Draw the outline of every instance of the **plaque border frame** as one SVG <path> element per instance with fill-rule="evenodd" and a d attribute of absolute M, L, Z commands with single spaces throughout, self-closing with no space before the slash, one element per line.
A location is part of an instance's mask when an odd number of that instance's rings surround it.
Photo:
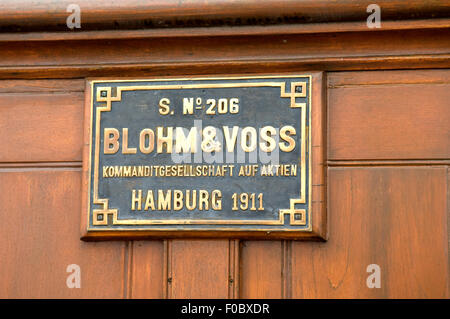
<path fill-rule="evenodd" d="M 322 72 L 308 72 L 308 74 L 279 74 L 275 75 L 223 76 L 154 77 L 144 78 L 132 78 L 114 79 L 104 78 L 86 79 L 85 120 L 85 143 L 83 159 L 83 194 L 81 230 L 81 238 L 85 240 L 92 240 L 145 237 L 176 237 L 180 236 L 187 237 L 239 237 L 259 237 L 264 236 L 268 238 L 274 237 L 279 238 L 299 238 L 312 237 L 324 240 L 327 236 L 326 225 L 314 228 L 312 200 L 313 193 L 312 182 L 312 175 L 313 165 L 312 160 L 311 137 L 314 133 L 311 118 L 314 107 L 320 107 L 323 114 L 323 97 L 320 93 L 319 105 L 313 106 L 312 97 L 313 91 L 323 92 Z M 306 93 L 310 107 L 307 122 L 302 130 L 308 137 L 302 139 L 302 144 L 306 142 L 309 154 L 308 158 L 309 174 L 308 210 L 301 209 L 303 216 L 308 213 L 308 227 L 300 229 L 262 228 L 243 229 L 226 227 L 219 227 L 211 229 L 199 228 L 179 228 L 188 223 L 170 223 L 166 225 L 181 225 L 176 228 L 134 228 L 130 229 L 94 228 L 89 227 L 92 155 L 92 127 L 94 94 L 93 90 L 94 84 L 101 83 L 126 82 L 140 82 L 214 80 L 267 79 L 286 78 L 302 78 L 309 78 L 309 88 L 307 94 L 303 89 L 301 93 L 295 91 L 295 87 L 291 87 L 291 92 L 285 92 L 285 82 L 277 82 L 276 86 L 280 87 L 280 98 L 288 96 L 291 100 L 290 107 L 302 107 L 291 105 L 300 104 L 295 102 L 295 98 L 302 97 L 301 94 Z M 291 224 L 295 224 L 294 214 L 298 213 L 294 206 L 297 202 L 301 199 L 290 199 L 289 209 L 279 209 L 279 220 L 262 220 L 269 225 L 280 225 L 284 224 L 285 215 L 289 214 Z M 196 223 L 188 224 L 200 225 L 234 224 L 249 225 L 240 220 L 236 220 L 236 223 L 230 223 L 230 220 L 206 220 L 208 224 Z M 321 208 L 319 212 L 319 220 L 326 220 L 326 211 Z M 252 220 L 250 224 L 259 225 L 264 225 L 261 220 L 256 222 Z M 257 82 L 259 87 L 270 86 L 265 82 Z M 105 99 L 110 99 L 110 107 L 114 97 L 109 94 Z M 202 83 L 199 87 L 206 88 L 211 83 Z M 320 119 L 320 130 L 323 126 L 323 119 Z M 315 84 L 321 86 L 320 90 L 314 88 Z M 246 83 L 236 83 L 244 87 Z M 323 137 L 323 132 L 316 133 Z M 220 87 L 227 83 L 219 83 Z M 303 184 L 306 188 L 306 183 L 301 183 L 301 189 Z M 100 117 L 95 118 L 100 122 Z"/>

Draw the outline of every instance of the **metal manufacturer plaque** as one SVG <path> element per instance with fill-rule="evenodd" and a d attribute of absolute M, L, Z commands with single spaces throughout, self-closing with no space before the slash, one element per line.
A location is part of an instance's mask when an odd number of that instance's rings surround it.
<path fill-rule="evenodd" d="M 150 80 L 113 80 L 91 81 L 87 168 L 86 224 L 88 232 L 117 232 L 158 234 L 184 232 L 217 234 L 225 233 L 311 232 L 311 145 L 310 141 L 311 105 L 311 75 L 289 76 L 166 79 Z"/>

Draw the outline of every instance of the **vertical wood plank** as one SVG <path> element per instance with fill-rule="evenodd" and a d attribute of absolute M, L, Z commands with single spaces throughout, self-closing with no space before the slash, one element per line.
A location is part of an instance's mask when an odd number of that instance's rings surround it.
<path fill-rule="evenodd" d="M 448 245 L 448 277 L 449 275 L 447 282 L 447 296 L 450 296 L 450 168 L 448 165 L 447 168 L 447 217 L 447 225 Z"/>
<path fill-rule="evenodd" d="M 326 131 L 327 123 L 326 78 L 326 74 L 322 72 L 313 73 L 311 99 L 311 163 L 311 178 L 312 196 L 311 201 L 312 229 L 313 233 L 318 234 L 321 238 L 326 239 L 328 234 L 327 229 L 326 193 L 327 192 L 326 185 L 327 136 Z"/>
<path fill-rule="evenodd" d="M 445 167 L 388 167 L 384 168 L 329 168 L 329 206 L 330 236 L 327 243 L 294 242 L 293 246 L 292 259 L 293 298 L 448 298 L 447 286 L 448 280 L 448 241 L 446 197 L 447 192 Z M 381 288 L 369 289 L 366 284 L 367 277 L 371 274 L 366 271 L 368 264 L 378 264 L 381 269 Z"/>
<path fill-rule="evenodd" d="M 164 286 L 166 282 L 164 279 L 164 243 L 161 241 L 134 241 L 132 244 L 132 263 L 130 268 L 131 276 L 131 285 L 130 298 L 153 298 L 160 299 L 164 298 Z"/>
<path fill-rule="evenodd" d="M 240 240 L 229 240 L 229 288 L 228 297 L 232 299 L 239 298 L 239 294 L 240 264 Z"/>
<path fill-rule="evenodd" d="M 168 291 L 169 298 L 228 298 L 229 276 L 229 240 L 171 240 L 169 254 Z"/>
<path fill-rule="evenodd" d="M 281 274 L 282 282 L 282 291 L 281 295 L 283 299 L 288 299 L 292 298 L 292 240 L 284 240 L 281 242 L 282 248 L 282 276 Z"/>
<path fill-rule="evenodd" d="M 282 263 L 283 254 L 281 241 L 245 241 L 242 246 L 241 261 L 240 292 L 240 298 L 282 298 L 282 289 L 283 284 L 282 271 L 283 268 Z"/>
<path fill-rule="evenodd" d="M 384 239 L 387 262 L 386 261 L 385 280 L 388 285 L 388 297 L 393 298 L 403 297 L 408 298 L 448 298 L 446 291 L 449 275 L 446 271 L 448 267 L 447 215 L 445 198 L 447 193 L 445 176 L 446 168 L 442 168 L 405 169 L 400 172 L 393 172 L 388 181 L 389 185 L 387 192 L 388 196 L 388 201 L 392 208 L 387 218 L 388 226 L 388 236 Z M 377 231 L 376 227 L 373 231 Z"/>
<path fill-rule="evenodd" d="M 63 169 L 0 169 L 0 283 L 0 298 L 122 298 L 125 274 L 124 242 L 82 242 L 79 235 L 81 174 L 79 169 L 61 168 Z M 66 283 L 68 277 L 67 266 L 72 264 L 79 265 L 81 274 L 81 288 L 69 288 Z"/>

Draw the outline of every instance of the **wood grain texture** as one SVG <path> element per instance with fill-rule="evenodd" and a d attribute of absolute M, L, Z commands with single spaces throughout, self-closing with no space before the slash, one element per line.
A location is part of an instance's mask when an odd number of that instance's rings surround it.
<path fill-rule="evenodd" d="M 164 285 L 168 284 L 164 277 L 164 268 L 166 265 L 164 261 L 164 246 L 162 241 L 133 241 L 132 244 L 130 278 L 131 282 L 130 283 L 131 288 L 130 295 L 131 298 L 153 298 L 160 299 L 164 298 Z"/>
<path fill-rule="evenodd" d="M 350 32 L 373 32 L 376 30 L 367 28 L 366 20 L 339 22 L 319 23 L 304 23 L 258 26 L 254 25 L 234 27 L 193 27 L 127 30 L 97 30 L 77 32 L 65 32 L 61 31 L 47 32 L 42 31 L 25 33 L 9 32 L 0 33 L 0 41 L 5 42 L 28 41 L 56 41 L 79 40 L 102 40 L 164 38 L 183 37 L 185 38 L 207 36 L 231 36 L 274 35 L 303 34 L 329 33 Z M 450 18 L 435 18 L 433 19 L 397 20 L 390 21 L 383 18 L 383 30 L 412 30 L 435 29 L 450 28 Z"/>
<path fill-rule="evenodd" d="M 118 2 L 112 1 L 104 1 L 100 2 L 85 0 L 77 0 L 82 12 L 82 28 L 87 30 L 110 28 L 114 29 L 144 27 L 151 28 L 197 26 L 232 25 L 259 25 L 301 22 L 321 22 L 366 20 L 367 16 L 366 8 L 371 2 L 367 0 L 346 0 L 342 1 L 312 0 L 267 0 L 263 2 L 257 0 L 231 1 L 224 0 L 202 1 L 152 0 L 154 1 L 126 0 Z M 34 1 L 30 0 L 3 0 L 0 5 L 0 28 L 25 31 L 36 30 L 67 30 L 66 20 L 69 15 L 67 8 L 70 2 L 64 1 L 57 2 L 49 0 Z M 450 4 L 448 0 L 430 1 L 411 0 L 407 2 L 400 0 L 378 0 L 377 4 L 381 7 L 384 19 L 401 19 L 446 17 L 450 11 Z"/>
<path fill-rule="evenodd" d="M 327 222 L 326 199 L 326 174 L 327 152 L 327 111 L 326 88 L 326 77 L 325 73 L 313 73 L 311 97 L 311 164 L 311 188 L 312 192 L 311 205 L 312 224 L 313 232 L 319 235 L 320 239 L 326 239 L 328 235 Z"/>
<path fill-rule="evenodd" d="M 448 165 L 447 168 L 447 225 L 448 245 L 448 270 L 449 278 L 450 276 L 450 165 Z M 449 279 L 448 277 L 447 284 L 447 296 L 450 296 L 450 278 Z"/>
<path fill-rule="evenodd" d="M 450 84 L 450 70 L 440 69 L 430 69 L 422 70 L 395 70 L 371 72 L 360 72 L 356 71 L 346 72 L 327 72 L 327 85 L 329 89 L 344 87 L 349 87 L 383 85 L 393 85 L 416 84 Z"/>
<path fill-rule="evenodd" d="M 230 239 L 229 242 L 229 286 L 228 297 L 231 299 L 235 299 L 239 298 L 240 278 L 240 240 L 234 239 Z"/>
<path fill-rule="evenodd" d="M 61 92 L 65 93 L 70 92 L 84 92 L 85 81 L 81 79 L 61 79 L 57 80 L 49 79 L 43 80 L 0 80 L 0 94 L 5 93 L 32 93 L 30 92 L 39 93 L 47 93 Z"/>
<path fill-rule="evenodd" d="M 13 42 L 0 43 L 0 78 L 41 78 L 102 77 L 106 76 L 121 77 L 137 77 L 183 75 L 270 73 L 289 72 L 304 70 L 333 70 L 450 67 L 449 51 L 450 41 L 448 28 L 434 30 L 378 31 L 365 34 L 356 32 L 323 34 L 217 37 L 209 36 L 189 38 L 136 39 L 85 41 Z"/>
<path fill-rule="evenodd" d="M 136 78 L 169 76 L 214 75 L 243 74 L 249 75 L 274 73 L 275 69 L 277 74 L 293 72 L 293 70 L 305 72 L 313 70 L 330 70 L 339 71 L 360 70 L 403 69 L 450 68 L 450 54 L 411 54 L 349 57 L 324 57 L 317 59 L 313 57 L 307 57 L 299 59 L 292 59 L 257 61 L 223 61 L 201 62 L 152 62 L 131 64 L 127 63 L 118 63 L 103 65 L 69 65 L 47 66 L 12 66 L 0 67 L 0 79 L 18 78 L 31 79 L 51 78 L 96 77 L 122 77 L 126 76 Z M 331 38 L 325 41 L 331 41 Z"/>
<path fill-rule="evenodd" d="M 391 84 L 389 81 L 391 72 L 367 72 L 362 75 L 356 75 L 353 81 L 348 74 L 335 75 L 330 77 L 333 87 L 329 90 L 328 99 L 329 103 L 328 110 L 329 115 L 328 154 L 330 160 L 405 159 L 450 159 L 450 110 L 449 105 L 450 95 L 449 70 L 431 72 L 433 83 L 422 83 L 431 81 L 425 77 L 428 73 L 403 72 L 394 72 Z M 405 83 L 401 83 L 403 78 Z"/>
<path fill-rule="evenodd" d="M 240 285 L 240 298 L 271 298 L 275 299 L 282 298 L 282 292 L 284 283 L 282 275 L 283 269 L 282 261 L 283 253 L 281 241 L 245 241 L 242 243 L 241 258 Z"/>
<path fill-rule="evenodd" d="M 124 276 L 124 242 L 85 243 L 79 240 L 80 188 L 80 169 L 1 169 L 0 174 L 0 261 L 0 298 L 123 298 Z M 66 284 L 67 277 L 71 274 L 66 272 L 67 265 L 78 264 L 81 270 L 81 288 L 68 288 Z"/>
<path fill-rule="evenodd" d="M 210 37 L 180 38 L 146 39 L 134 39 L 86 41 L 19 42 L 9 42 L 1 45 L 0 56 L 0 68 L 16 66 L 25 67 L 79 65 L 88 68 L 101 65 L 108 66 L 113 64 L 162 63 L 171 62 L 175 63 L 186 62 L 265 61 L 299 60 L 337 58 L 373 57 L 406 55 L 447 54 L 450 42 L 448 29 L 439 29 L 435 30 L 387 31 L 378 31 L 365 34 L 353 33 L 287 35 Z"/>
<path fill-rule="evenodd" d="M 392 168 L 331 168 L 328 173 L 330 237 L 327 243 L 294 242 L 292 249 L 292 290 L 294 298 L 448 298 L 448 278 L 447 197 L 447 169 L 443 167 L 428 168 L 424 167 Z M 366 271 L 368 264 L 378 264 L 381 268 L 381 288 L 368 289 L 365 281 L 369 275 Z"/>
<path fill-rule="evenodd" d="M 450 41 L 448 20 L 439 21 L 427 19 L 433 14 L 448 16 L 449 1 L 381 1 L 383 30 L 366 30 L 365 24 L 367 0 L 331 2 L 326 0 L 225 2 L 184 2 L 174 11 L 175 1 L 145 3 L 133 0 L 123 1 L 114 8 L 90 1 L 81 1 L 83 32 L 46 33 L 52 29 L 65 29 L 66 3 L 43 1 L 26 11 L 21 10 L 27 1 L 6 0 L 0 4 L 0 28 L 11 31 L 17 27 L 41 32 L 0 34 L 0 79 L 0 120 L 0 298 L 53 297 L 207 298 L 449 298 L 449 247 L 450 185 L 448 165 L 449 154 L 449 70 L 401 70 L 405 69 L 450 67 Z M 356 71 L 328 73 L 328 82 L 328 141 L 313 141 L 313 157 L 319 157 L 335 166 L 325 173 L 314 166 L 314 179 L 325 181 L 314 185 L 314 189 L 327 185 L 330 194 L 315 192 L 313 211 L 329 207 L 329 242 L 244 241 L 240 250 L 238 241 L 220 240 L 182 240 L 86 243 L 79 240 L 80 208 L 80 168 L 82 140 L 84 77 L 155 77 L 218 74 L 277 74 L 297 72 L 303 70 Z M 82 289 L 68 289 L 66 266 L 73 263 L 80 264 L 82 273 Z M 381 265 L 381 289 L 368 289 L 366 266 L 372 263 Z M 208 27 L 202 23 L 234 23 L 237 16 L 258 18 L 242 22 L 249 27 L 238 28 Z M 284 19 L 288 19 L 273 28 L 262 26 L 264 17 Z M 204 28 L 183 28 L 196 16 Z M 135 28 L 144 25 L 153 29 L 121 31 L 123 27 Z M 361 72 L 370 69 L 399 69 L 394 71 Z M 328 142 L 328 155 L 318 150 Z M 389 27 L 388 17 L 398 20 Z M 425 20 L 402 20 L 420 17 Z M 306 19 L 294 21 L 290 17 Z"/>
<path fill-rule="evenodd" d="M 328 167 L 332 167 L 336 166 L 340 167 L 349 166 L 359 166 L 357 167 L 369 166 L 367 167 L 374 166 L 378 167 L 383 166 L 437 166 L 435 165 L 441 166 L 450 165 L 450 159 L 432 160 L 423 159 L 421 160 L 359 160 L 361 161 L 355 160 L 347 160 L 349 161 L 342 160 L 338 160 L 334 161 L 330 160 L 328 162 Z"/>
<path fill-rule="evenodd" d="M 229 297 L 229 240 L 170 240 L 170 250 L 168 258 L 169 262 L 168 281 L 168 297 L 176 299 L 189 298 L 217 298 L 221 299 Z"/>
<path fill-rule="evenodd" d="M 83 108 L 84 94 L 80 92 L 70 93 L 53 93 L 40 92 L 36 93 L 8 93 L 0 94 L 0 149 L 0 162 L 35 162 L 44 161 L 48 162 L 63 161 L 81 161 L 82 144 Z"/>

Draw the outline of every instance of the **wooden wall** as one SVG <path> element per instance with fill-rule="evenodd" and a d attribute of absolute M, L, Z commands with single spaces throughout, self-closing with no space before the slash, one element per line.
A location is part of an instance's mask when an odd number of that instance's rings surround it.
<path fill-rule="evenodd" d="M 449 231 L 448 224 L 450 192 L 450 77 L 448 28 L 432 30 L 382 31 L 366 34 L 346 32 L 336 34 L 245 36 L 105 40 L 37 41 L 0 41 L 0 205 L 0 298 L 70 298 L 74 297 L 149 298 L 449 298 Z M 193 74 L 246 74 L 296 72 L 325 71 L 327 99 L 327 162 L 323 163 L 327 176 L 327 199 L 329 238 L 327 242 L 306 242 L 282 240 L 258 241 L 229 239 L 213 240 L 163 239 L 157 240 L 93 242 L 80 242 L 81 170 L 85 78 L 104 76 L 135 76 L 142 77 Z M 369 289 L 366 285 L 368 264 L 378 264 L 381 268 L 381 289 Z M 81 289 L 68 289 L 66 266 L 77 263 L 81 268 Z"/>

